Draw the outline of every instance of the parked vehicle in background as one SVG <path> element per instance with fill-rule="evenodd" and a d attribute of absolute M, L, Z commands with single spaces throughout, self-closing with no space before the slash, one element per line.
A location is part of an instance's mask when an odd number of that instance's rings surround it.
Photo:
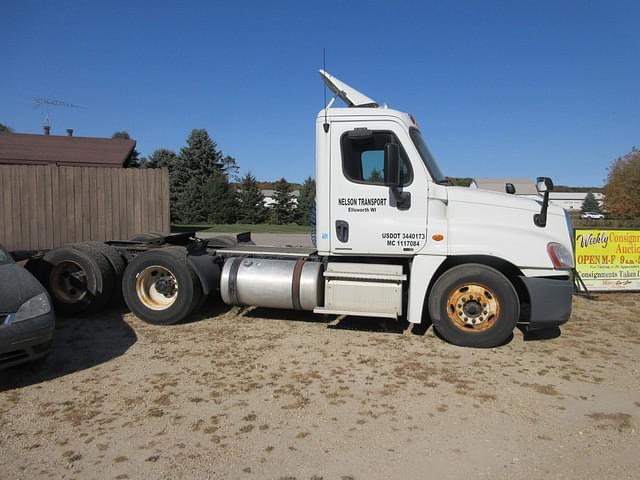
<path fill-rule="evenodd" d="M 603 219 L 605 218 L 604 214 L 596 212 L 585 212 L 581 214 L 581 218 L 584 219 Z"/>
<path fill-rule="evenodd" d="M 6 368 L 45 357 L 49 353 L 52 343 L 55 321 L 55 317 L 50 298 L 46 290 L 32 274 L 21 266 L 17 265 L 1 244 L 0 246 L 0 369 Z"/>

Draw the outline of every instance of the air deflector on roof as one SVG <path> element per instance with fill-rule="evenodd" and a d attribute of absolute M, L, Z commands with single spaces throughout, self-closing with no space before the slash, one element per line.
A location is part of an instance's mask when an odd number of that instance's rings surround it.
<path fill-rule="evenodd" d="M 345 83 L 334 77 L 324 70 L 320 69 L 319 72 L 328 88 L 350 107 L 378 107 L 379 105 L 376 101 L 368 97 Z"/>

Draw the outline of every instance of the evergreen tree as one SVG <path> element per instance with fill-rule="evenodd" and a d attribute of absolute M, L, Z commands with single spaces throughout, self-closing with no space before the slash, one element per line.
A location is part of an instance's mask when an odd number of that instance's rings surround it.
<path fill-rule="evenodd" d="M 206 221 L 220 223 L 231 223 L 235 221 L 237 199 L 234 191 L 229 182 L 226 169 L 232 170 L 236 165 L 235 160 L 231 157 L 223 157 L 216 144 L 209 136 L 205 129 L 194 129 L 187 140 L 187 145 L 182 148 L 172 173 L 172 188 L 175 192 L 176 202 L 172 208 L 174 221 L 182 223 L 197 223 Z"/>
<path fill-rule="evenodd" d="M 293 197 L 291 185 L 287 182 L 285 178 L 282 178 L 276 182 L 275 181 L 274 202 L 272 206 L 272 221 L 276 224 L 286 224 L 293 223 L 296 217 L 296 204 Z"/>
<path fill-rule="evenodd" d="M 264 223 L 267 218 L 267 210 L 264 204 L 264 197 L 259 188 L 256 178 L 249 172 L 241 178 L 238 191 L 238 221 L 244 223 L 253 224 Z"/>
<path fill-rule="evenodd" d="M 238 202 L 234 187 L 230 184 L 225 174 L 221 171 L 214 171 L 205 182 L 202 189 L 202 204 L 204 208 L 205 220 L 210 223 L 235 223 L 237 219 L 237 206 Z"/>
<path fill-rule="evenodd" d="M 127 159 L 123 164 L 124 168 L 139 168 L 141 165 L 142 161 L 141 161 L 139 152 L 134 148 L 130 155 Z M 111 138 L 118 139 L 132 139 L 127 131 L 115 131 Z"/>
<path fill-rule="evenodd" d="M 230 182 L 237 182 L 239 179 L 239 171 L 240 169 L 236 162 L 235 158 L 227 155 L 222 160 L 222 168 L 227 177 Z"/>
<path fill-rule="evenodd" d="M 171 150 L 162 148 L 154 151 L 152 155 L 147 158 L 145 165 L 148 168 L 167 168 L 169 172 L 170 208 L 170 212 L 171 222 L 180 223 L 185 212 L 180 210 L 181 200 L 181 196 L 186 184 L 189 180 L 188 176 L 182 167 L 181 158 Z"/>
<path fill-rule="evenodd" d="M 300 190 L 300 194 L 298 199 L 297 212 L 297 222 L 301 225 L 311 225 L 312 210 L 315 204 L 315 199 L 316 183 L 314 179 L 309 176 L 304 182 Z"/>
<path fill-rule="evenodd" d="M 193 224 L 204 223 L 207 219 L 207 215 L 205 203 L 205 190 L 200 178 L 190 177 L 181 187 L 176 196 L 177 200 L 173 208 L 177 222 L 184 224 Z"/>
<path fill-rule="evenodd" d="M 0 123 L 0 133 L 11 133 L 13 132 L 11 128 L 4 124 Z"/>
<path fill-rule="evenodd" d="M 184 167 L 191 175 L 199 177 L 204 181 L 215 171 L 221 171 L 224 167 L 222 153 L 217 148 L 217 144 L 211 139 L 208 133 L 205 129 L 193 129 L 187 141 L 187 145 L 181 149 L 180 155 L 183 161 Z"/>
<path fill-rule="evenodd" d="M 600 205 L 599 204 L 593 193 L 589 192 L 586 196 L 582 204 L 581 209 L 582 213 L 588 212 L 592 212 L 601 213 Z"/>
<path fill-rule="evenodd" d="M 166 149 L 162 148 L 154 151 L 152 155 L 147 158 L 146 163 L 147 168 L 157 168 L 166 167 L 170 171 L 175 168 L 177 160 L 177 155 L 173 151 Z"/>

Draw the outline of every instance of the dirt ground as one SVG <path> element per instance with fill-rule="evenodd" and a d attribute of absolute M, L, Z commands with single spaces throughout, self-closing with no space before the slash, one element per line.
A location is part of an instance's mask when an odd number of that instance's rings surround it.
<path fill-rule="evenodd" d="M 545 338 L 526 336 L 518 329 L 509 343 L 496 349 L 478 350 L 450 346 L 434 335 L 432 327 L 411 332 L 403 325 L 372 319 L 326 317 L 262 309 L 238 309 L 209 305 L 204 313 L 188 323 L 167 327 L 149 326 L 128 313 L 116 309 L 88 318 L 61 318 L 56 331 L 55 350 L 44 364 L 0 372 L 0 478 L 51 478 L 58 479 L 113 478 L 117 479 L 232 478 L 286 479 L 561 478 L 635 479 L 640 477 L 640 365 L 640 294 L 615 294 L 592 300 L 575 297 L 571 323 Z"/>

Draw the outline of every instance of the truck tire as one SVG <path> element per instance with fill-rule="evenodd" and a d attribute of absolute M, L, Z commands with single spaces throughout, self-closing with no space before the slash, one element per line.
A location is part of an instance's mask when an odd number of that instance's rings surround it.
<path fill-rule="evenodd" d="M 123 301 L 121 284 L 126 264 L 125 260 L 119 252 L 113 247 L 102 242 L 92 241 L 73 244 L 73 247 L 80 250 L 92 252 L 104 256 L 112 268 L 114 275 L 114 286 L 111 301 L 110 303 L 119 304 Z"/>
<path fill-rule="evenodd" d="M 113 269 L 105 257 L 95 250 L 87 248 L 76 248 L 72 244 L 47 252 L 42 259 L 38 268 L 41 281 L 52 297 L 55 311 L 62 314 L 71 315 L 78 315 L 98 311 L 107 305 L 111 300 L 115 281 L 115 277 Z"/>
<path fill-rule="evenodd" d="M 44 262 L 42 257 L 37 257 L 35 258 L 30 258 L 24 265 L 25 269 L 29 271 L 34 277 L 40 281 L 40 283 L 44 285 L 43 275 L 44 267 Z"/>
<path fill-rule="evenodd" d="M 125 301 L 127 305 L 134 314 L 144 321 L 152 324 L 165 325 L 177 323 L 187 317 L 199 303 L 202 295 L 200 283 L 195 273 L 188 263 L 186 249 L 182 247 L 172 246 L 147 251 L 135 257 L 125 270 L 122 287 Z"/>
<path fill-rule="evenodd" d="M 517 294 L 511 282 L 501 273 L 495 269 L 481 264 L 466 264 L 451 268 L 438 278 L 431 291 L 428 302 L 429 312 L 435 329 L 444 339 L 453 344 L 461 346 L 487 348 L 501 345 L 509 339 L 518 320 L 520 307 Z"/>

